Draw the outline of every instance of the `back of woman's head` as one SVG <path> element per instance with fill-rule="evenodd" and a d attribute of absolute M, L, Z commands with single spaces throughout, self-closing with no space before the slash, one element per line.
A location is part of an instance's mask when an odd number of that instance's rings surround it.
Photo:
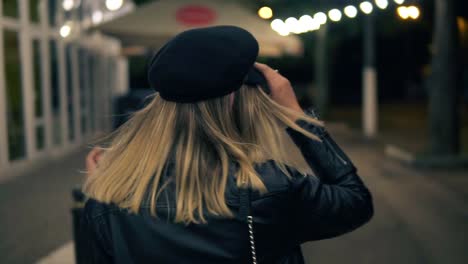
<path fill-rule="evenodd" d="M 221 216 L 232 216 L 225 200 L 225 191 L 228 177 L 236 177 L 238 187 L 249 186 L 262 192 L 267 191 L 260 176 L 254 168 L 255 164 L 271 160 L 288 176 L 287 166 L 304 173 L 311 172 L 297 148 L 284 131 L 287 126 L 297 130 L 312 138 L 315 136 L 295 125 L 294 119 L 300 118 L 310 122 L 319 123 L 314 119 L 297 113 L 279 105 L 260 89 L 255 87 L 243 86 L 235 93 L 233 105 L 229 95 L 195 103 L 177 103 L 165 100 L 156 93 L 151 101 L 146 107 L 139 111 L 125 124 L 111 135 L 109 143 L 97 169 L 87 179 L 83 188 L 89 196 L 102 202 L 113 203 L 122 208 L 127 208 L 134 212 L 138 212 L 144 199 L 150 198 L 152 214 L 156 212 L 156 203 L 158 196 L 168 183 L 162 179 L 164 167 L 170 162 L 174 162 L 174 170 L 169 180 L 175 181 L 176 222 L 204 222 L 206 213 Z M 229 175 L 228 167 L 235 163 L 238 169 L 234 175 Z"/>
<path fill-rule="evenodd" d="M 254 167 L 256 163 L 272 160 L 288 176 L 287 165 L 305 173 L 310 170 L 297 149 L 285 133 L 285 127 L 288 126 L 310 137 L 315 137 L 294 123 L 299 114 L 274 102 L 262 89 L 268 86 L 254 66 L 260 48 L 254 36 L 244 29 L 232 26 L 217 26 L 192 29 L 180 33 L 162 47 L 152 59 L 148 69 L 148 78 L 150 86 L 158 91 L 151 102 L 115 133 L 96 170 L 92 172 L 85 183 L 84 189 L 92 198 L 138 212 L 143 202 L 150 200 L 152 214 L 156 212 L 156 201 L 164 188 L 175 188 L 176 210 L 175 221 L 187 223 L 205 221 L 205 214 L 232 216 L 225 200 L 225 191 L 229 175 L 235 177 L 238 187 L 250 187 L 264 193 L 267 189 Z M 171 162 L 174 166 L 171 177 L 163 177 L 163 170 Z M 235 165 L 235 175 L 229 173 L 230 165 Z M 303 119 L 313 122 L 317 121 L 302 114 Z M 234 91 L 234 104 L 230 97 Z M 250 88 L 246 83 L 256 84 Z"/>

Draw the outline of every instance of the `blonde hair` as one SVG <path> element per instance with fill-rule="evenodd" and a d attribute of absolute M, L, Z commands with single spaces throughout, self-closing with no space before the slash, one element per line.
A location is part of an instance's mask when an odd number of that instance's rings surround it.
<path fill-rule="evenodd" d="M 156 201 L 168 182 L 162 182 L 163 169 L 173 153 L 175 160 L 175 169 L 173 177 L 175 181 L 176 209 L 175 222 L 192 223 L 206 223 L 204 212 L 214 215 L 229 217 L 233 215 L 225 201 L 225 190 L 229 174 L 228 170 L 230 161 L 235 161 L 238 166 L 235 177 L 239 187 L 250 186 L 255 190 L 266 192 L 266 188 L 253 165 L 272 159 L 288 177 L 287 165 L 305 175 L 312 173 L 299 151 L 285 131 L 287 126 L 313 139 L 320 140 L 315 136 L 300 127 L 293 121 L 298 118 L 319 125 L 323 125 L 318 120 L 293 111 L 278 104 L 260 89 L 244 86 L 236 92 L 234 106 L 230 106 L 230 95 L 196 103 L 177 103 L 164 100 L 157 93 L 147 106 L 135 113 L 131 119 L 110 136 L 110 142 L 96 170 L 87 177 L 84 186 L 85 193 L 94 199 L 107 203 L 112 203 L 138 214 L 144 199 L 150 194 L 151 213 L 156 216 Z"/>

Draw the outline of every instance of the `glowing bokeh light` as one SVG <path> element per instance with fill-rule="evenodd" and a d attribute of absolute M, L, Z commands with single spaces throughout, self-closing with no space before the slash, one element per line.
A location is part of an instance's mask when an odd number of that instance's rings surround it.
<path fill-rule="evenodd" d="M 293 33 L 298 34 L 306 32 L 307 30 L 297 19 L 293 17 L 290 17 L 285 20 L 285 21 L 288 31 Z"/>
<path fill-rule="evenodd" d="M 361 11 L 365 13 L 365 14 L 369 14 L 372 13 L 373 10 L 373 6 L 371 2 L 365 1 L 366 2 L 362 2 L 359 7 L 360 7 Z"/>
<path fill-rule="evenodd" d="M 290 33 L 285 22 L 280 19 L 274 19 L 270 24 L 272 29 L 282 36 L 286 36 Z"/>
<path fill-rule="evenodd" d="M 420 14 L 420 11 L 418 7 L 414 6 L 411 6 L 407 7 L 407 10 L 409 17 L 415 20 L 419 18 Z"/>
<path fill-rule="evenodd" d="M 389 5 L 388 0 L 375 0 L 375 2 L 376 6 L 380 8 L 381 9 L 386 9 L 388 6 Z"/>
<path fill-rule="evenodd" d="M 351 5 L 344 7 L 344 12 L 346 16 L 350 18 L 354 18 L 356 17 L 358 12 L 357 8 Z"/>
<path fill-rule="evenodd" d="M 59 33 L 61 37 L 65 38 L 69 36 L 71 32 L 71 28 L 72 29 L 70 24 L 68 23 L 65 24 L 60 28 Z"/>
<path fill-rule="evenodd" d="M 299 21 L 302 25 L 307 31 L 311 31 L 318 30 L 320 27 L 320 23 L 319 23 L 313 19 L 310 15 L 304 15 L 299 18 Z"/>
<path fill-rule="evenodd" d="M 401 6 L 397 8 L 397 14 L 401 17 L 399 18 L 405 19 L 405 20 L 409 18 L 409 14 L 408 9 L 406 6 Z"/>
<path fill-rule="evenodd" d="M 72 0 L 63 0 L 62 2 L 62 6 L 65 11 L 70 11 L 74 6 L 74 1 Z"/>
<path fill-rule="evenodd" d="M 328 12 L 328 16 L 332 21 L 337 22 L 341 20 L 342 16 L 342 14 L 340 10 L 336 9 L 333 9 Z"/>
<path fill-rule="evenodd" d="M 326 23 L 327 21 L 327 16 L 326 14 L 322 12 L 319 12 L 315 14 L 313 18 L 315 18 L 313 19 L 322 25 Z"/>
<path fill-rule="evenodd" d="M 115 11 L 119 9 L 123 6 L 123 0 L 106 0 L 105 4 L 107 9 L 111 11 Z"/>
<path fill-rule="evenodd" d="M 273 11 L 270 7 L 266 6 L 262 7 L 258 10 L 258 15 L 263 19 L 269 19 L 273 17 Z"/>
<path fill-rule="evenodd" d="M 103 19 L 103 14 L 102 12 L 98 10 L 98 11 L 93 12 L 92 17 L 92 22 L 95 24 L 101 23 Z"/>

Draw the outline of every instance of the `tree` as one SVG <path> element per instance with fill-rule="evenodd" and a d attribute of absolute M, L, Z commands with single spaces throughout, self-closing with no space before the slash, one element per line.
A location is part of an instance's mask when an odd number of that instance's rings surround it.
<path fill-rule="evenodd" d="M 435 0 L 435 24 L 433 44 L 432 72 L 428 81 L 429 95 L 430 151 L 432 155 L 456 155 L 459 151 L 460 144 L 459 109 L 458 90 L 459 82 L 458 78 L 459 74 L 459 64 L 457 55 L 459 46 L 457 25 L 455 11 L 455 0 Z"/>

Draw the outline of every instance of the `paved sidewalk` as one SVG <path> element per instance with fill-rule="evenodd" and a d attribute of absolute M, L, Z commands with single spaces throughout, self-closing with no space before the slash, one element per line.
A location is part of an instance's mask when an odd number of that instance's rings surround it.
<path fill-rule="evenodd" d="M 36 264 L 75 264 L 74 243 L 71 241 L 52 252 L 48 255 L 40 259 Z"/>
<path fill-rule="evenodd" d="M 33 171 L 9 180 L 0 184 L 0 264 L 32 263 L 61 246 L 65 243 L 72 240 L 71 215 L 70 209 L 72 205 L 71 189 L 82 182 L 84 163 L 85 150 L 82 150 L 71 154 L 62 159 L 44 164 Z"/>
<path fill-rule="evenodd" d="M 385 157 L 381 148 L 367 142 L 354 133 L 343 128 L 331 126 L 329 130 L 355 162 L 360 174 L 373 192 L 375 207 L 375 215 L 370 223 L 356 231 L 338 238 L 304 244 L 304 253 L 308 263 L 347 264 L 377 263 L 382 264 L 426 263 L 431 264 L 468 264 L 468 235 L 468 199 L 466 195 L 468 188 L 467 176 L 463 172 L 423 171 L 404 166 Z M 54 163 L 35 172 L 0 185 L 0 255 L 2 264 L 19 263 L 63 264 L 73 263 L 73 253 L 70 210 L 71 202 L 70 190 L 76 184 L 80 183 L 82 179 L 79 169 L 83 167 L 84 151 L 71 155 L 62 161 Z"/>
<path fill-rule="evenodd" d="M 382 149 L 368 143 L 354 133 L 343 131 L 335 131 L 334 135 L 354 161 L 359 169 L 359 174 L 363 177 L 373 194 L 375 206 L 375 215 L 369 224 L 354 232 L 338 238 L 320 242 L 307 243 L 304 248 L 308 263 L 374 263 L 385 264 L 424 263 L 457 264 L 468 263 L 468 252 L 465 247 L 468 243 L 468 198 L 462 190 L 468 190 L 468 174 L 463 175 L 465 180 L 460 179 L 461 175 L 450 172 L 445 173 L 445 178 L 441 177 L 441 172 L 432 172 L 422 171 L 407 167 L 385 157 Z M 455 190 L 451 181 L 457 177 L 459 185 Z M 435 175 L 439 176 L 436 180 Z"/>

